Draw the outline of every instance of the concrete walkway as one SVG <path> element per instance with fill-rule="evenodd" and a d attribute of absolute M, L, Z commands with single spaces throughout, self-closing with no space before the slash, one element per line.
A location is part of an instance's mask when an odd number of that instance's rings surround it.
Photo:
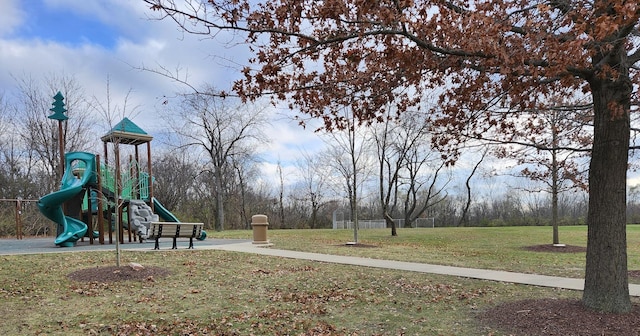
<path fill-rule="evenodd" d="M 425 273 L 456 276 L 477 279 L 506 282 L 538 286 L 560 288 L 574 290 L 584 290 L 584 279 L 570 278 L 481 269 L 468 268 L 376 259 L 282 250 L 272 246 L 254 244 L 247 240 L 221 239 L 209 239 L 195 242 L 195 250 L 218 250 L 248 253 L 295 259 L 379 268 Z M 52 237 L 20 240 L 0 239 L 0 255 L 82 252 L 86 251 L 113 250 L 116 246 L 110 245 L 90 244 L 86 242 L 79 242 L 78 246 L 70 248 L 61 248 L 54 246 Z M 143 251 L 153 251 L 153 241 L 143 243 L 128 243 L 121 246 L 122 250 Z M 630 296 L 640 297 L 640 285 L 629 284 Z M 171 239 L 165 239 L 161 241 L 160 250 L 165 251 L 171 249 Z M 179 250 L 183 250 L 188 244 L 187 240 L 179 240 L 178 245 Z"/>
<path fill-rule="evenodd" d="M 239 252 L 305 260 L 388 269 L 425 273 L 457 276 L 475 279 L 498 281 L 538 286 L 560 288 L 574 290 L 584 290 L 584 279 L 569 278 L 491 270 L 446 266 L 427 264 L 356 257 L 332 255 L 284 250 L 277 249 L 272 247 L 264 247 L 247 242 L 242 243 L 208 246 L 205 248 L 219 250 Z M 640 285 L 629 284 L 630 296 L 640 296 Z"/>
<path fill-rule="evenodd" d="M 54 244 L 54 238 L 50 237 L 45 237 L 41 238 L 11 239 L 0 239 L 0 255 L 40 254 L 51 253 L 70 253 L 94 251 L 104 251 L 115 250 L 115 239 L 110 245 L 107 239 L 105 244 L 99 244 L 97 240 L 91 245 L 88 238 L 83 241 L 78 241 L 74 247 L 59 247 Z M 214 246 L 219 245 L 245 243 L 251 240 L 231 239 L 222 239 L 208 238 L 202 241 L 194 241 L 195 249 L 209 249 Z M 154 250 L 154 240 L 147 240 L 143 243 L 135 242 L 128 242 L 121 245 L 121 249 L 127 251 Z M 160 240 L 160 250 L 171 249 L 173 243 L 171 239 L 166 238 Z M 177 243 L 178 249 L 183 249 L 189 246 L 189 240 L 185 238 L 178 238 Z"/>

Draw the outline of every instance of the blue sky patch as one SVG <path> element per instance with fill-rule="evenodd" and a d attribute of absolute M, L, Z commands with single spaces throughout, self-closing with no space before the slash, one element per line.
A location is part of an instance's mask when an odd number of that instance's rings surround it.
<path fill-rule="evenodd" d="M 98 45 L 110 49 L 116 45 L 118 32 L 111 26 L 105 24 L 96 17 L 86 16 L 73 11 L 58 7 L 54 8 L 48 7 L 40 2 L 30 2 L 23 9 L 26 13 L 22 27 L 17 30 L 13 36 L 26 39 L 36 39 L 49 40 L 68 45 L 76 46 L 88 44 Z"/>

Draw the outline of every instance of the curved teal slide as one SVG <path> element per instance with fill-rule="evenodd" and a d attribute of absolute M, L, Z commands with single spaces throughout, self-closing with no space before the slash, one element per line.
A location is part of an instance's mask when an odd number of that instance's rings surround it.
<path fill-rule="evenodd" d="M 154 197 L 152 197 L 153 206 L 154 211 L 159 217 L 168 222 L 180 222 L 174 214 L 173 214 L 168 210 Z"/>
<path fill-rule="evenodd" d="M 60 190 L 41 197 L 37 203 L 39 209 L 42 214 L 49 219 L 58 224 L 58 235 L 55 240 L 56 245 L 62 247 L 72 247 L 80 238 L 84 237 L 88 229 L 87 225 L 81 221 L 65 215 L 63 211 L 62 204 L 78 195 L 88 183 L 95 183 L 96 179 L 95 155 L 83 152 L 70 152 L 65 154 L 65 172 L 62 179 Z"/>
<path fill-rule="evenodd" d="M 154 205 L 154 211 L 159 217 L 168 222 L 180 222 L 175 215 L 168 210 L 154 197 L 152 197 L 153 207 Z M 207 235 L 205 231 L 203 229 L 200 237 L 196 237 L 196 239 L 201 240 L 205 240 Z"/>

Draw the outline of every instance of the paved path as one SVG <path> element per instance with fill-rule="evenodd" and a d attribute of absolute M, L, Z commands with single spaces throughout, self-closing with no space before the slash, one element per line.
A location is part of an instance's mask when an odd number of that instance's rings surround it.
<path fill-rule="evenodd" d="M 90 244 L 89 239 L 85 237 L 85 241 L 78 241 L 75 247 L 57 247 L 54 243 L 54 238 L 50 237 L 45 238 L 11 239 L 0 239 L 0 255 L 25 254 L 60 253 L 115 250 L 115 242 L 111 244 L 100 244 L 96 239 L 94 244 Z M 197 248 L 207 249 L 218 245 L 243 243 L 250 242 L 250 240 L 226 239 L 214 239 L 208 238 L 202 241 L 194 240 L 194 246 Z M 144 243 L 134 242 L 123 244 L 121 246 L 122 250 L 153 250 L 154 246 L 154 241 L 145 241 Z M 172 243 L 172 239 L 166 238 L 160 240 L 160 250 L 171 249 Z M 183 249 L 189 246 L 189 240 L 185 238 L 179 238 L 177 241 L 177 248 Z"/>
<path fill-rule="evenodd" d="M 276 249 L 272 247 L 261 247 L 248 242 L 241 243 L 213 246 L 209 248 L 229 251 L 242 252 L 281 257 L 316 261 L 360 266 L 400 270 L 425 273 L 457 276 L 469 278 L 515 283 L 547 287 L 561 288 L 575 290 L 584 290 L 584 279 L 569 278 L 502 271 L 479 269 L 406 262 L 344 256 L 283 250 Z M 640 285 L 631 284 L 629 289 L 632 296 L 640 296 Z"/>
<path fill-rule="evenodd" d="M 195 242 L 196 249 L 220 250 L 247 253 L 331 263 L 398 270 L 445 275 L 539 286 L 561 288 L 573 290 L 584 290 L 584 279 L 570 278 L 490 270 L 437 265 L 366 258 L 293 251 L 277 249 L 272 246 L 256 245 L 247 240 L 223 239 L 208 239 Z M 54 246 L 52 237 L 20 240 L 10 239 L 0 239 L 0 255 L 22 254 L 58 253 L 113 250 L 115 245 L 88 244 L 88 241 L 78 243 L 77 247 L 69 248 L 62 248 Z M 128 243 L 121 246 L 123 250 L 144 250 L 153 251 L 153 241 L 143 243 Z M 640 285 L 629 284 L 630 295 L 640 297 Z M 162 239 L 160 246 L 161 250 L 171 249 L 171 239 Z M 178 249 L 184 249 L 188 244 L 188 240 L 178 239 Z"/>

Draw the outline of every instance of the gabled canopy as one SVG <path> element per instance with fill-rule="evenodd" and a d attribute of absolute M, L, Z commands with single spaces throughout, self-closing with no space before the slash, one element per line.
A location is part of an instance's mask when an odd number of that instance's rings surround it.
<path fill-rule="evenodd" d="M 154 138 L 149 135 L 143 130 L 129 119 L 125 117 L 117 124 L 105 135 L 100 139 L 104 142 L 109 142 L 123 144 L 138 145 L 149 142 Z"/>

